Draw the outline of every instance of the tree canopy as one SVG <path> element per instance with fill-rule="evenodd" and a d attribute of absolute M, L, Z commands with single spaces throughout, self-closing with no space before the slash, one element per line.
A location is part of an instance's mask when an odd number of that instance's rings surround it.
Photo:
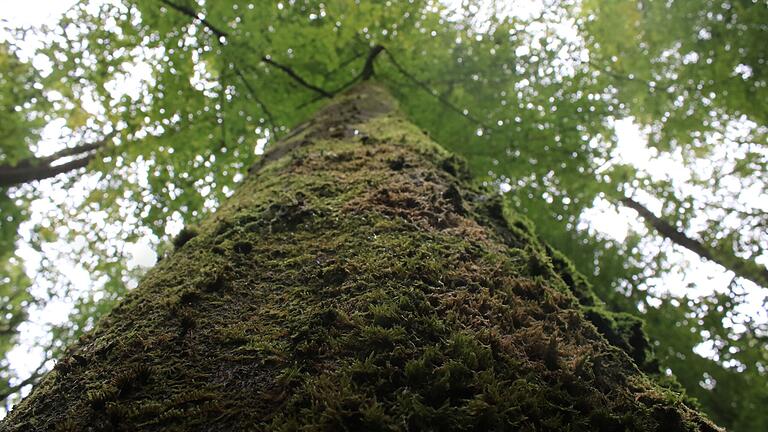
<path fill-rule="evenodd" d="M 768 318 L 765 314 L 768 208 L 765 179 L 768 105 L 764 40 L 768 40 L 768 3 L 748 0 L 708 1 L 589 0 L 562 2 L 412 1 L 290 0 L 266 4 L 229 0 L 77 0 L 55 26 L 28 29 L 5 26 L 0 52 L 0 154 L 0 294 L 5 312 L 0 318 L 0 392 L 9 404 L 44 371 L 66 343 L 76 338 L 132 286 L 145 269 L 132 251 L 153 249 L 161 259 L 184 225 L 193 224 L 230 194 L 264 150 L 335 95 L 369 73 L 390 88 L 412 120 L 445 147 L 464 156 L 477 179 L 498 189 L 512 207 L 535 222 L 537 235 L 570 258 L 611 308 L 644 317 L 663 369 L 671 373 L 715 421 L 734 430 L 764 430 L 768 419 L 760 407 L 768 404 Z M 22 370 L 10 360 L 34 343 L 42 354 L 41 365 Z M 625 236 L 611 237 L 601 224 L 624 225 L 627 217 L 636 219 Z M 45 324 L 42 314 L 67 304 L 69 319 Z M 719 279 L 693 278 L 699 258 L 714 264 L 705 267 Z M 20 337 L 19 331 L 37 327 L 48 332 L 38 340 Z M 628 124 L 637 132 L 634 140 L 621 139 Z"/>

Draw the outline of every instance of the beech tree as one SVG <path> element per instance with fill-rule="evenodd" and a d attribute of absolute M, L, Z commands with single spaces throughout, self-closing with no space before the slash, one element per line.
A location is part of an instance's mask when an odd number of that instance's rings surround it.
<path fill-rule="evenodd" d="M 464 166 L 395 112 L 395 103 L 382 88 L 366 83 L 340 96 L 268 151 L 235 194 L 195 229 L 188 228 L 176 242 L 178 250 L 168 257 L 67 353 L 4 423 L 4 430 L 195 430 L 418 430 L 507 429 L 718 430 L 679 397 L 650 380 L 639 368 L 647 368 L 647 344 L 638 320 L 600 310 L 585 283 L 564 258 L 536 241 L 526 223 L 507 217 L 498 195 L 478 193 L 468 186 Z"/>
<path fill-rule="evenodd" d="M 3 190 L 0 294 L 6 299 L 0 344 L 3 354 L 14 348 L 28 312 L 57 297 L 69 297 L 74 309 L 69 322 L 50 327 L 51 337 L 41 341 L 46 356 L 32 374 L 18 374 L 3 360 L 0 393 L 11 402 L 57 364 L 3 427 L 130 428 L 196 427 L 186 421 L 267 428 L 304 426 L 480 428 L 551 428 L 568 423 L 577 428 L 715 428 L 696 411 L 701 407 L 719 423 L 735 430 L 760 430 L 766 421 L 759 408 L 767 398 L 765 317 L 743 313 L 743 295 L 766 283 L 764 222 L 765 104 L 743 95 L 764 92 L 761 20 L 766 5 L 733 3 L 561 2 L 522 12 L 484 1 L 451 6 L 435 2 L 286 1 L 268 5 L 236 1 L 138 0 L 77 2 L 52 29 L 5 31 L 0 87 L 8 107 L 0 140 L 0 186 Z M 668 294 L 655 281 L 674 266 L 657 244 L 667 240 L 733 272 L 732 284 L 707 296 Z M 626 117 L 645 128 L 655 159 L 675 162 L 690 175 L 682 182 L 621 158 L 614 125 Z M 631 208 L 649 228 L 617 241 L 584 228 L 584 216 L 595 204 Z M 144 271 L 127 263 L 124 246 L 149 238 L 161 262 L 132 290 Z M 15 248 L 27 243 L 43 256 L 33 285 Z M 59 125 L 69 144 L 45 150 L 36 145 L 45 124 Z M 58 270 L 62 257 L 91 273 L 92 285 L 79 287 Z M 30 204 L 53 189 L 59 210 L 29 221 Z M 210 361 L 191 365 L 185 355 L 201 356 L 210 352 Z M 68 408 L 50 402 L 51 394 L 68 398 Z M 617 371 L 603 382 L 595 367 Z M 591 395 L 582 403 L 571 398 L 580 391 Z M 41 45 L 29 54 L 30 33 Z M 49 287 L 46 297 L 35 293 L 35 285 Z"/>

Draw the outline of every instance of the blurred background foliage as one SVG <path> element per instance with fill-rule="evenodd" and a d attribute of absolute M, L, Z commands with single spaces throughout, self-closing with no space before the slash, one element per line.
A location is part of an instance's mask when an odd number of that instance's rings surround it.
<path fill-rule="evenodd" d="M 726 0 L 438 1 L 285 0 L 277 3 L 222 0 L 75 0 L 56 25 L 26 28 L 4 23 L 0 38 L 0 211 L 0 391 L 7 409 L 51 366 L 59 351 L 88 328 L 133 286 L 151 264 L 170 250 L 170 240 L 185 224 L 194 224 L 230 195 L 263 150 L 322 105 L 326 98 L 356 79 L 372 47 L 379 44 L 387 50 L 375 60 L 376 77 L 393 91 L 410 117 L 437 141 L 466 158 L 475 177 L 502 193 L 512 207 L 535 222 L 538 235 L 570 257 L 610 308 L 644 317 L 665 374 L 673 374 L 716 422 L 738 432 L 768 429 L 768 332 L 766 310 L 768 223 L 766 180 L 768 3 L 761 0 Z M 655 221 L 635 211 L 644 207 Z"/>

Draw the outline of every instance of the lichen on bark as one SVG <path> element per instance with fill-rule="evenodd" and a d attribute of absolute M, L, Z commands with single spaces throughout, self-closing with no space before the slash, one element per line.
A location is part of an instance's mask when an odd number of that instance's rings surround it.
<path fill-rule="evenodd" d="M 367 82 L 340 96 L 265 154 L 232 198 L 198 227 L 189 227 L 175 242 L 176 252 L 161 261 L 95 329 L 82 338 L 0 426 L 1 431 L 83 430 L 210 431 L 253 430 L 302 431 L 337 430 L 583 430 L 618 431 L 718 430 L 679 395 L 662 387 L 640 369 L 648 370 L 647 341 L 638 322 L 606 312 L 567 260 L 537 240 L 532 225 L 505 208 L 499 196 L 472 183 L 461 160 L 438 146 L 400 114 L 394 101 L 381 86 Z"/>

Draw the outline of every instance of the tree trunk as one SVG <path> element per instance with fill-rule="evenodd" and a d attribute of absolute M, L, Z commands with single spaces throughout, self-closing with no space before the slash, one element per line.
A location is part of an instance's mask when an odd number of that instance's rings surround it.
<path fill-rule="evenodd" d="M 1 431 L 86 430 L 164 431 L 303 430 L 636 430 L 641 431 L 718 430 L 679 396 L 659 386 L 639 368 L 648 368 L 647 342 L 636 319 L 608 313 L 597 306 L 587 284 L 560 255 L 537 241 L 527 224 L 504 211 L 499 196 L 471 186 L 462 163 L 405 120 L 384 88 L 366 81 L 338 98 L 268 152 L 232 198 L 198 227 L 185 229 L 176 242 L 177 250 L 151 270 L 138 287 L 74 347 L 0 426 Z"/>

